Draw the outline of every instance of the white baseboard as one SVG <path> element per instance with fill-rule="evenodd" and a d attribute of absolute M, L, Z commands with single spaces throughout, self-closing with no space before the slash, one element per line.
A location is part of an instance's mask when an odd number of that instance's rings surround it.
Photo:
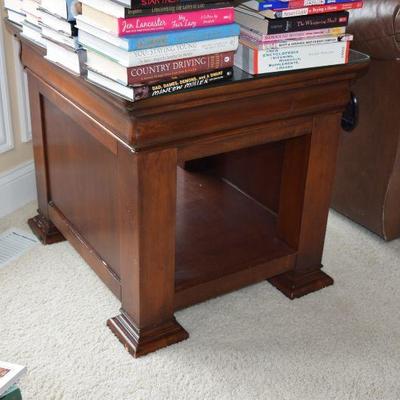
<path fill-rule="evenodd" d="M 29 161 L 18 166 L 4 173 L 0 174 L 0 218 L 11 213 L 19 208 L 36 199 L 36 186 L 34 165 L 34 161 Z"/>

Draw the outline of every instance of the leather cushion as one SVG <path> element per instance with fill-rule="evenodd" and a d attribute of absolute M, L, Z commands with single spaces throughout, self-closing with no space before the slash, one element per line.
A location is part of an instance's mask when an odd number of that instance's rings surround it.
<path fill-rule="evenodd" d="M 393 60 L 400 58 L 400 0 L 364 0 L 364 8 L 352 11 L 350 17 L 350 23 L 348 31 L 354 34 L 354 42 L 352 47 L 357 50 L 367 53 L 374 59 Z"/>

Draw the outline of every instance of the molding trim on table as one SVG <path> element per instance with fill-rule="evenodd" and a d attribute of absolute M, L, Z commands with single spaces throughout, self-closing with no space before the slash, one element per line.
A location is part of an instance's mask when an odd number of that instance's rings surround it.
<path fill-rule="evenodd" d="M 34 162 L 31 160 L 20 165 L 10 170 L 0 174 L 0 218 L 11 213 L 19 208 L 36 199 L 36 186 Z"/>
<path fill-rule="evenodd" d="M 17 98 L 19 120 L 20 122 L 20 138 L 23 143 L 30 142 L 32 139 L 32 133 L 29 102 L 28 89 L 27 75 L 21 63 L 20 58 L 20 44 L 17 38 L 13 38 L 13 52 L 15 69 Z"/>
<path fill-rule="evenodd" d="M 2 29 L 0 27 L 0 153 L 3 153 L 12 149 L 13 149 L 14 145 L 13 131 L 12 127 L 10 102 L 7 77 L 6 70 L 5 55 L 4 50 L 4 38 Z"/>

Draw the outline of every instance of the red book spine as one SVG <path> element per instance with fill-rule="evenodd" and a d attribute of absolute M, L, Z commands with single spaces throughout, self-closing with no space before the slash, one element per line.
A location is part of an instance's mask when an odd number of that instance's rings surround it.
<path fill-rule="evenodd" d="M 183 59 L 169 61 L 128 68 L 128 85 L 132 86 L 140 84 L 145 84 L 159 81 L 166 78 L 171 79 L 208 72 L 215 70 L 228 68 L 233 66 L 234 62 L 234 52 L 226 52 L 224 53 L 220 53 Z"/>

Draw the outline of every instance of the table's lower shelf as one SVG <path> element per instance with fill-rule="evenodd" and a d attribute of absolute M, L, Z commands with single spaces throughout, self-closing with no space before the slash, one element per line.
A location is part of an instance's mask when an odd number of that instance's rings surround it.
<path fill-rule="evenodd" d="M 175 308 L 179 309 L 278 275 L 293 269 L 296 251 L 278 238 L 276 231 L 276 215 L 223 180 L 210 174 L 188 172 L 178 167 L 177 194 L 176 271 L 175 278 Z M 121 283 L 114 266 L 106 263 L 102 254 L 103 248 L 93 247 L 56 204 L 51 203 L 49 208 L 50 218 L 59 230 L 71 243 L 112 291 L 119 297 L 121 296 Z M 118 239 L 112 245 L 119 246 Z"/>
<path fill-rule="evenodd" d="M 175 289 L 176 293 L 176 308 L 180 308 L 270 277 L 291 270 L 295 251 L 276 236 L 276 216 L 253 200 L 221 179 L 202 173 L 190 173 L 178 168 L 177 232 Z"/>

